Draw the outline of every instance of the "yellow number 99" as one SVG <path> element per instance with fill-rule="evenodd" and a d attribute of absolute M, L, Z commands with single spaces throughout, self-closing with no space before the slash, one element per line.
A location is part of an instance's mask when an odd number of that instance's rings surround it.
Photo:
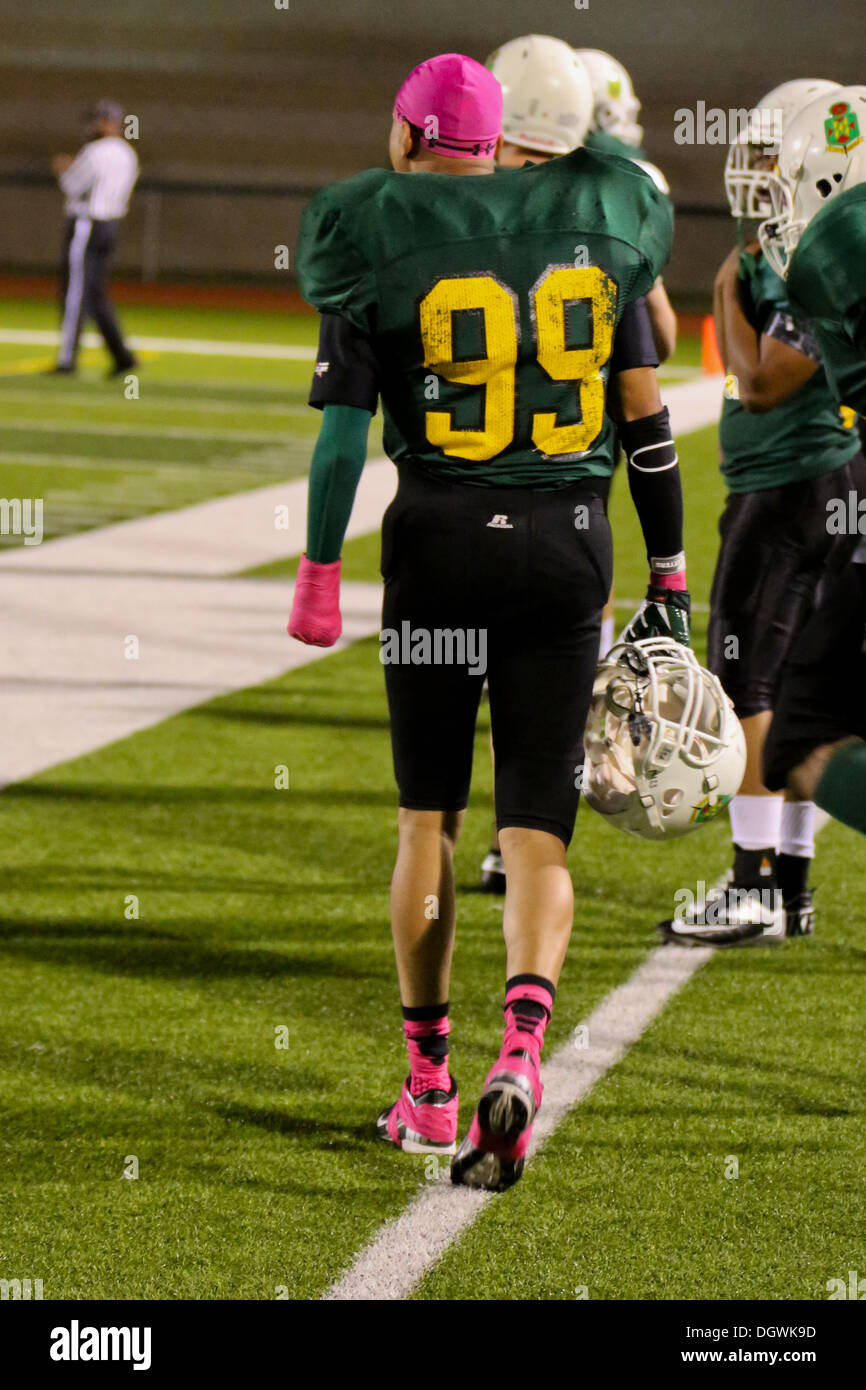
<path fill-rule="evenodd" d="M 427 440 L 447 455 L 474 461 L 490 460 L 509 446 L 515 435 L 515 388 L 518 353 L 518 308 L 515 294 L 488 274 L 441 279 L 419 304 L 420 324 L 425 366 L 446 380 L 462 385 L 485 386 L 483 429 L 454 429 L 451 411 L 426 411 Z M 533 412 L 531 441 L 546 458 L 586 452 L 604 427 L 605 383 L 600 371 L 610 358 L 616 317 L 617 285 L 597 266 L 549 267 L 532 290 L 537 362 L 553 381 L 574 381 L 578 386 L 581 419 L 577 423 L 558 425 L 556 412 Z M 485 318 L 486 356 L 469 360 L 453 361 L 453 314 L 462 310 L 480 310 Z M 587 301 L 593 341 L 587 348 L 566 348 L 566 302 Z"/>

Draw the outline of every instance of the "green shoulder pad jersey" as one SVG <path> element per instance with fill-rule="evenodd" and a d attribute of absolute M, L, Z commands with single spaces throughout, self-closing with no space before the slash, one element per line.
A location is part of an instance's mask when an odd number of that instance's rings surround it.
<path fill-rule="evenodd" d="M 584 143 L 586 148 L 595 153 L 618 155 L 634 162 L 651 176 L 664 193 L 669 197 L 669 190 L 663 173 L 650 161 L 643 147 L 634 147 L 608 132 L 596 130 L 587 133 Z"/>
<path fill-rule="evenodd" d="M 599 130 L 592 130 L 587 133 L 584 142 L 585 148 L 595 153 L 612 154 L 635 161 L 648 162 L 648 157 L 642 147 L 632 147 L 624 141 L 608 132 Z"/>
<path fill-rule="evenodd" d="M 843 466 L 857 451 L 859 442 L 855 429 L 846 425 L 822 365 L 788 401 L 765 413 L 749 413 L 739 402 L 733 377 L 726 381 L 720 426 L 721 468 L 730 492 L 756 491 L 817 477 Z M 793 316 L 785 284 L 762 255 L 741 252 L 739 279 L 744 314 L 757 333 L 772 336 L 821 363 L 823 357 L 813 334 Z"/>
<path fill-rule="evenodd" d="M 477 176 L 371 170 L 326 188 L 315 197 L 303 216 L 296 263 L 302 295 L 321 312 L 340 315 L 371 340 L 385 422 L 384 449 L 397 464 L 409 460 L 438 476 L 484 486 L 560 487 L 587 476 L 609 476 L 614 464 L 614 428 L 605 411 L 610 359 L 617 325 L 626 305 L 646 294 L 670 254 L 673 210 L 648 177 L 627 160 L 578 151 L 546 163 Z"/>
<path fill-rule="evenodd" d="M 866 417 L 866 184 L 860 184 L 844 192 L 823 207 L 805 230 L 793 255 L 787 277 L 788 294 L 797 311 L 810 321 L 821 347 L 829 379 L 837 400 Z"/>

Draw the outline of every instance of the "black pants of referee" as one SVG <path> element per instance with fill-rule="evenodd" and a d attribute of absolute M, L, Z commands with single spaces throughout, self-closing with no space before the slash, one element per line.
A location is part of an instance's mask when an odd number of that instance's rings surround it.
<path fill-rule="evenodd" d="M 119 220 L 95 220 L 82 216 L 67 218 L 64 232 L 60 279 L 60 292 L 62 320 L 58 365 L 65 368 L 75 368 L 80 335 L 84 323 L 91 319 L 95 322 L 118 369 L 133 365 L 134 357 L 125 343 L 107 291 L 107 283 L 120 224 Z"/>
<path fill-rule="evenodd" d="M 398 492 L 384 516 L 381 569 L 385 582 L 382 641 L 388 636 L 393 656 L 382 645 L 395 771 L 401 806 L 415 810 L 459 811 L 466 808 L 472 768 L 475 724 L 485 673 L 488 681 L 495 767 L 497 828 L 524 827 L 546 831 L 570 843 L 578 804 L 584 732 L 597 662 L 601 613 L 612 579 L 612 544 L 606 509 L 607 479 L 590 479 L 558 489 L 490 488 L 437 480 L 408 464 L 401 465 Z M 473 638 L 485 665 L 436 659 L 436 633 L 452 642 L 455 634 Z"/>

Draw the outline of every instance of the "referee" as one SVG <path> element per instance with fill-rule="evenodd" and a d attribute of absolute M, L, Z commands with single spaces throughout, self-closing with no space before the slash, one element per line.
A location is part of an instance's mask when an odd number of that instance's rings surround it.
<path fill-rule="evenodd" d="M 62 322 L 58 360 L 52 371 L 57 374 L 75 373 L 79 340 L 83 321 L 93 318 L 115 362 L 108 375 L 117 376 L 137 363 L 125 342 L 107 292 L 107 281 L 116 240 L 139 169 L 138 158 L 133 148 L 121 135 L 123 109 L 116 101 L 100 100 L 89 115 L 88 139 L 76 156 L 56 155 L 51 164 L 65 198 L 65 227 L 60 279 Z"/>

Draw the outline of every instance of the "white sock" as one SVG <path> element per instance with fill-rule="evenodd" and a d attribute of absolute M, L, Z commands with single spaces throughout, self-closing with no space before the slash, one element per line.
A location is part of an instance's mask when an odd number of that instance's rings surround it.
<path fill-rule="evenodd" d="M 602 660 L 607 654 L 614 642 L 615 624 L 615 617 L 602 618 L 599 648 L 599 659 Z"/>
<path fill-rule="evenodd" d="M 776 848 L 780 841 L 783 807 L 783 797 L 779 795 L 768 796 L 736 795 L 730 803 L 730 812 L 733 841 L 744 850 L 753 850 Z"/>
<path fill-rule="evenodd" d="M 816 808 L 814 803 L 809 801 L 784 802 L 781 817 L 781 830 L 779 844 L 780 852 L 787 855 L 810 858 L 814 857 L 814 841 Z"/>

